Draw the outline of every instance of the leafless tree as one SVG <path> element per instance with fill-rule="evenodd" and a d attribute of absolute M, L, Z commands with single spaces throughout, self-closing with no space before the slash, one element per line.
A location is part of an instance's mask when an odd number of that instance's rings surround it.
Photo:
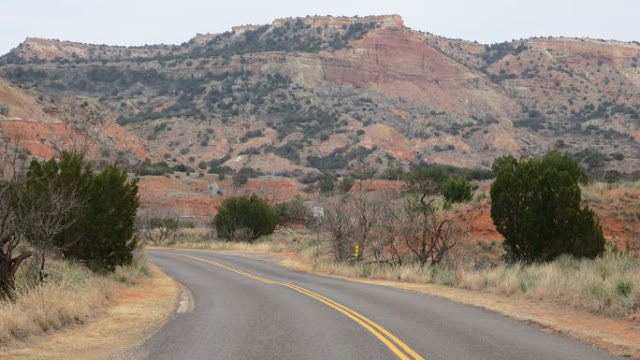
<path fill-rule="evenodd" d="M 329 233 L 333 252 L 336 261 L 346 261 L 350 256 L 352 250 L 355 243 L 353 238 L 357 233 L 358 227 L 357 216 L 353 210 L 352 204 L 350 203 L 349 194 L 342 194 L 321 198 L 320 205 L 323 209 L 323 214 L 320 226 L 322 229 Z"/>
<path fill-rule="evenodd" d="M 415 256 L 422 267 L 427 264 L 434 265 L 441 263 L 447 255 L 469 231 L 472 220 L 467 221 L 463 219 L 455 218 L 441 210 L 442 200 L 437 191 L 436 186 L 427 181 L 409 185 L 401 191 L 391 193 L 385 200 L 381 213 L 381 226 L 386 245 L 394 262 L 402 263 L 404 257 L 403 250 Z"/>
<path fill-rule="evenodd" d="M 373 229 L 379 225 L 380 219 L 379 217 L 382 206 L 381 198 L 380 194 L 373 192 L 372 180 L 359 180 L 351 190 L 348 199 L 355 214 L 356 220 L 358 243 L 360 249 L 356 260 L 360 262 L 363 258 L 368 245 L 369 239 Z"/>
<path fill-rule="evenodd" d="M 179 215 L 173 211 L 169 210 L 163 212 L 147 210 L 138 215 L 138 220 L 141 233 L 144 239 L 154 244 L 164 244 L 167 240 L 171 239 L 175 241 L 179 226 Z"/>
<path fill-rule="evenodd" d="M 456 246 L 458 242 L 466 232 L 452 219 L 443 217 L 439 208 L 438 198 L 434 196 L 429 196 L 429 191 L 413 192 L 407 191 L 404 195 L 400 210 L 396 219 L 399 235 L 407 247 L 416 257 L 423 267 L 427 262 L 431 265 L 439 264 L 450 249 Z"/>
<path fill-rule="evenodd" d="M 29 252 L 23 251 L 18 251 L 21 240 L 17 225 L 17 218 L 15 210 L 15 202 L 18 196 L 24 168 L 24 162 L 20 160 L 19 153 L 18 140 L 15 138 L 13 143 L 4 138 L 3 145 L 0 151 L 0 297 L 3 298 L 13 299 L 15 290 L 15 274 L 20 265 L 33 254 Z"/>
<path fill-rule="evenodd" d="M 33 276 L 39 282 L 44 281 L 44 271 L 47 252 L 57 249 L 54 243 L 55 237 L 73 224 L 73 220 L 68 216 L 81 205 L 72 192 L 68 194 L 58 190 L 48 179 L 31 179 L 22 188 L 17 199 L 15 207 L 17 215 L 16 222 L 19 232 L 24 236 L 26 241 L 35 249 L 35 256 Z"/>
<path fill-rule="evenodd" d="M 67 141 L 62 140 L 56 141 L 56 144 L 66 144 L 68 149 L 86 156 L 94 145 L 97 143 L 104 132 L 114 121 L 112 114 L 104 107 L 95 101 L 88 99 L 79 99 L 71 96 L 60 99 L 59 104 L 59 110 L 61 118 L 66 130 Z"/>
<path fill-rule="evenodd" d="M 402 218 L 402 198 L 398 191 L 388 191 L 381 194 L 381 200 L 380 219 L 377 246 L 373 246 L 377 254 L 383 254 L 388 253 L 390 262 L 398 265 L 402 265 L 405 257 L 403 250 L 404 246 L 398 231 L 399 225 L 398 219 Z"/>
<path fill-rule="evenodd" d="M 257 194 L 269 204 L 269 206 L 273 206 L 281 195 L 277 189 L 276 188 L 262 187 L 256 191 Z"/>

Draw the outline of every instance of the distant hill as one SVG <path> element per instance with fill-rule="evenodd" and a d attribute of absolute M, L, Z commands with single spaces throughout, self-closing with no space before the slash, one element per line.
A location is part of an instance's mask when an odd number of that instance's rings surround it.
<path fill-rule="evenodd" d="M 164 161 L 173 166 L 181 164 L 196 170 L 251 167 L 259 173 L 295 177 L 302 181 L 313 181 L 320 172 L 347 173 L 362 161 L 382 171 L 420 161 L 474 168 L 488 168 L 495 157 L 510 153 L 520 156 L 536 156 L 556 147 L 576 155 L 595 177 L 604 178 L 606 169 L 630 173 L 640 168 L 640 44 L 590 39 L 535 38 L 490 45 L 442 37 L 408 29 L 399 15 L 352 18 L 336 17 L 312 17 L 275 20 L 271 25 L 234 27 L 232 32 L 198 35 L 182 45 L 119 47 L 30 38 L 0 59 L 0 75 L 14 83 L 54 96 L 69 93 L 97 99 L 116 114 L 118 123 L 144 142 L 139 158 L 149 157 L 152 163 Z"/>

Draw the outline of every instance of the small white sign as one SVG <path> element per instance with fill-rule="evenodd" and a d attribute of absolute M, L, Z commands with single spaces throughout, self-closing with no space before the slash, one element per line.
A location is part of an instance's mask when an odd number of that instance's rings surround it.
<path fill-rule="evenodd" d="M 314 205 L 312 209 L 312 214 L 314 218 L 316 218 L 320 219 L 324 217 L 324 208 L 320 205 Z"/>
<path fill-rule="evenodd" d="M 217 194 L 220 190 L 220 188 L 218 184 L 214 182 L 215 183 L 210 184 L 208 189 L 209 189 L 211 195 L 213 195 Z"/>

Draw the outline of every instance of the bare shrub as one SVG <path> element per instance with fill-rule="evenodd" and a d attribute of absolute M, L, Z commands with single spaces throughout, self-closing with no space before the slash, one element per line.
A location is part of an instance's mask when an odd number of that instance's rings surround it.
<path fill-rule="evenodd" d="M 104 132 L 110 125 L 114 123 L 114 117 L 106 108 L 95 101 L 88 99 L 80 99 L 73 97 L 65 97 L 59 100 L 59 109 L 62 121 L 66 129 L 66 133 L 67 139 L 59 139 L 53 143 L 60 145 L 66 144 L 68 149 L 76 153 L 87 155 L 91 149 L 98 141 Z M 56 149 L 60 152 L 64 149 Z"/>
<path fill-rule="evenodd" d="M 137 218 L 138 231 L 140 232 L 144 240 L 153 244 L 163 244 L 169 241 L 175 242 L 176 237 L 179 227 L 179 218 L 178 214 L 171 210 L 161 211 L 145 210 L 140 213 Z"/>
<path fill-rule="evenodd" d="M 344 194 L 321 198 L 320 204 L 323 209 L 323 215 L 320 227 L 329 234 L 332 249 L 335 260 L 339 262 L 346 261 L 352 253 L 354 242 L 354 236 L 357 232 L 358 228 L 358 223 L 357 214 L 354 212 L 350 202 L 350 194 Z"/>

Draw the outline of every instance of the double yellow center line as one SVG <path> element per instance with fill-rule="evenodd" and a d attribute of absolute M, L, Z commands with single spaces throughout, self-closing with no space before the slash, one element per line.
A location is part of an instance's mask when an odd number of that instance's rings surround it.
<path fill-rule="evenodd" d="M 372 334 L 395 354 L 399 359 L 406 360 L 423 360 L 425 359 L 386 329 L 368 318 L 349 308 L 331 299 L 300 286 L 288 283 L 278 282 L 237 269 L 228 266 L 215 261 L 189 255 L 179 254 L 178 255 L 210 264 L 215 266 L 238 274 L 267 284 L 284 286 L 314 299 L 328 306 L 341 313 L 361 326 Z"/>

